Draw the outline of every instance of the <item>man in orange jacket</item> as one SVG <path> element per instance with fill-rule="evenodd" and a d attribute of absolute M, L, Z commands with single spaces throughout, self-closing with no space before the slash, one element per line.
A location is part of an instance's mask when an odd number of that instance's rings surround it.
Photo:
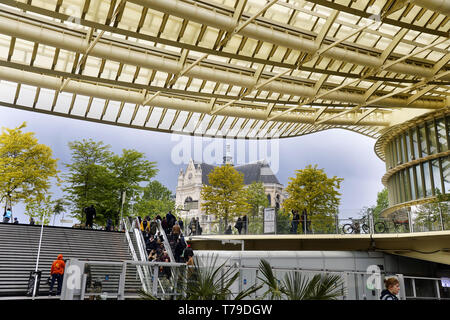
<path fill-rule="evenodd" d="M 57 295 L 60 295 L 61 293 L 63 278 L 65 266 L 65 263 L 63 259 L 63 255 L 59 254 L 57 258 L 53 263 L 51 267 L 51 277 L 50 290 L 49 294 L 51 295 L 53 294 L 53 290 L 54 284 L 57 279 L 58 282 L 57 291 Z"/>

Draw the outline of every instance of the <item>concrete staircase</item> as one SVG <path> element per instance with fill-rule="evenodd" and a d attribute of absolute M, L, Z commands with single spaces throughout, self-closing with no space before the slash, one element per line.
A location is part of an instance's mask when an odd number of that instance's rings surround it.
<path fill-rule="evenodd" d="M 51 264 L 56 258 L 58 254 L 62 254 L 64 258 L 88 259 L 92 261 L 116 261 L 132 260 L 125 237 L 124 232 L 110 232 L 94 230 L 87 230 L 59 227 L 44 227 L 43 236 L 38 269 L 42 271 L 40 286 L 40 295 L 48 295 L 49 287 L 46 280 L 50 275 Z M 39 226 L 6 224 L 0 223 L 0 297 L 13 296 L 25 296 L 30 272 L 35 270 L 41 227 Z M 117 291 L 121 268 L 112 266 L 91 266 L 92 281 L 97 280 L 102 282 L 102 291 L 114 295 Z M 125 295 L 136 296 L 137 292 L 141 288 L 141 284 L 136 274 L 136 268 L 129 265 L 127 270 Z"/>

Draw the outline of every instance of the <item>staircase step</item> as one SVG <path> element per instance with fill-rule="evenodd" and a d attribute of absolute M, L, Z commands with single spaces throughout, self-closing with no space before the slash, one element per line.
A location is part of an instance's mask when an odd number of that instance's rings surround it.
<path fill-rule="evenodd" d="M 125 232 L 112 232 L 59 227 L 50 227 L 44 226 L 39 261 L 39 268 L 42 272 L 40 287 L 40 292 L 45 294 L 50 290 L 46 280 L 50 275 L 51 265 L 56 258 L 58 254 L 63 254 L 64 259 L 73 258 L 94 261 L 120 262 L 132 259 L 125 236 Z M 39 240 L 41 232 L 41 226 L 0 224 L 0 241 L 2 248 L 0 252 L 0 297 L 17 296 L 23 296 L 27 289 L 30 272 L 34 271 L 38 252 Z M 100 266 L 92 265 L 91 269 L 92 281 L 101 279 L 103 286 L 103 291 L 117 293 L 120 274 L 123 269 L 119 266 Z M 126 277 L 126 293 L 137 293 L 141 288 L 136 266 L 128 266 Z M 110 280 L 105 280 L 107 275 Z"/>

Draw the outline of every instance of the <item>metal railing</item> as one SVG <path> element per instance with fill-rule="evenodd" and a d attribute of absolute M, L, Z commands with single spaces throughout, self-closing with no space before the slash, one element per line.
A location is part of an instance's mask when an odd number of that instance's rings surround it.
<path fill-rule="evenodd" d="M 292 215 L 286 216 L 282 216 L 278 215 L 275 225 L 275 234 L 370 234 L 424 232 L 450 230 L 450 202 L 442 202 L 438 204 L 426 204 L 418 206 L 413 206 L 400 209 L 392 213 L 386 218 L 380 217 L 375 219 L 370 216 L 356 218 L 340 218 L 335 215 L 320 217 L 309 216 L 305 219 L 301 219 L 298 221 L 292 221 Z M 217 235 L 232 234 L 237 235 L 242 234 L 255 235 L 264 234 L 264 220 L 261 216 L 253 217 L 249 217 L 246 224 L 243 224 L 240 230 L 236 228 L 236 218 L 230 219 L 226 227 L 223 220 L 215 219 L 211 221 L 211 216 L 202 216 L 199 222 L 200 227 L 191 228 L 191 224 L 189 220 L 184 222 L 184 231 L 187 236 L 202 235 Z"/>
<path fill-rule="evenodd" d="M 138 299 L 143 297 L 145 293 L 161 299 L 183 295 L 183 290 L 178 290 L 183 283 L 177 284 L 179 272 L 186 270 L 187 266 L 181 263 L 161 262 L 149 262 L 129 260 L 121 262 L 93 261 L 88 261 L 76 259 L 69 259 L 66 266 L 67 272 L 64 278 L 61 300 L 82 300 L 95 298 L 124 300 L 127 299 Z M 134 267 L 138 270 L 145 268 L 152 270 L 149 285 L 138 288 L 127 283 L 127 272 Z M 89 279 L 89 275 L 86 271 L 86 266 L 102 266 L 106 268 L 103 274 L 95 279 Z M 159 271 L 169 267 L 172 271 L 172 277 L 175 281 L 161 281 L 167 275 L 163 272 Z M 108 285 L 108 289 L 103 289 L 106 281 Z M 89 282 L 94 283 L 94 285 L 88 285 Z M 101 283 L 96 287 L 95 283 Z M 97 279 L 103 279 L 101 282 Z"/>
<path fill-rule="evenodd" d="M 77 291 L 70 291 L 67 286 L 74 281 L 65 281 L 61 300 L 79 300 L 100 298 L 121 300 L 130 299 L 144 299 L 148 296 L 159 299 L 186 299 L 187 278 L 186 273 L 191 267 L 181 263 L 159 262 L 125 261 L 121 262 L 84 261 L 74 259 L 69 261 L 68 266 L 73 270 L 74 265 L 84 271 L 86 265 L 115 267 L 117 271 L 113 275 L 111 270 L 105 271 L 109 278 L 108 281 L 114 281 L 114 286 L 109 286 L 109 291 L 105 290 L 88 290 L 87 281 L 88 275 L 83 272 L 74 273 L 81 276 L 80 281 L 81 285 Z M 341 293 L 340 300 L 379 300 L 381 295 L 383 278 L 394 276 L 400 281 L 400 291 L 397 297 L 401 300 L 423 299 L 432 300 L 450 300 L 450 288 L 442 286 L 442 279 L 434 278 L 406 276 L 402 274 L 390 274 L 380 273 L 378 284 L 372 281 L 373 274 L 367 271 L 347 270 L 303 269 L 295 269 L 272 267 L 273 273 L 277 279 L 283 279 L 286 273 L 299 273 L 303 279 L 310 279 L 316 274 L 329 275 L 337 275 L 341 280 L 341 284 L 337 289 Z M 221 271 L 216 273 L 218 278 L 229 270 L 233 272 L 238 272 L 238 278 L 230 288 L 230 294 L 229 299 L 233 299 L 238 293 L 252 286 L 258 287 L 263 284 L 261 278 L 261 270 L 257 267 L 246 267 L 235 261 L 227 262 Z M 136 290 L 127 283 L 127 272 L 134 267 L 147 267 L 152 270 L 151 282 L 147 290 Z M 268 288 L 263 286 L 246 299 L 258 299 L 263 297 Z M 168 275 L 163 268 L 170 268 L 172 282 L 167 279 Z M 198 267 L 200 268 L 216 268 L 207 264 Z M 165 290 L 161 286 L 162 282 Z"/>
<path fill-rule="evenodd" d="M 135 228 L 131 225 L 127 219 L 122 220 L 123 224 L 126 238 L 131 254 L 133 261 L 139 261 L 139 259 L 135 249 L 134 246 L 133 242 L 130 235 L 130 231 Z M 146 275 L 142 267 L 138 265 L 137 268 L 138 275 L 140 280 L 142 284 L 143 289 L 146 291 L 148 290 L 148 274 Z M 138 240 L 135 241 L 139 242 Z M 141 255 L 142 257 L 142 252 Z"/>
<path fill-rule="evenodd" d="M 404 279 L 406 294 L 406 299 L 423 300 L 450 300 L 450 287 L 443 287 L 443 279 L 439 278 L 415 277 L 405 276 Z"/>

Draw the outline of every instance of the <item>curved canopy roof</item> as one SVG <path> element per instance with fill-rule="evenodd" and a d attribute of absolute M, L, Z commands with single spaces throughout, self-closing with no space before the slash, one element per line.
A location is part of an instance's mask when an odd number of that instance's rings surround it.
<path fill-rule="evenodd" d="M 265 138 L 298 136 L 332 128 L 343 128 L 376 138 L 397 119 L 419 115 L 425 112 L 449 107 L 450 61 L 449 46 L 450 2 L 444 0 L 192 0 L 2 0 L 0 4 L 0 105 L 38 112 L 148 130 L 212 136 L 246 138 Z"/>

